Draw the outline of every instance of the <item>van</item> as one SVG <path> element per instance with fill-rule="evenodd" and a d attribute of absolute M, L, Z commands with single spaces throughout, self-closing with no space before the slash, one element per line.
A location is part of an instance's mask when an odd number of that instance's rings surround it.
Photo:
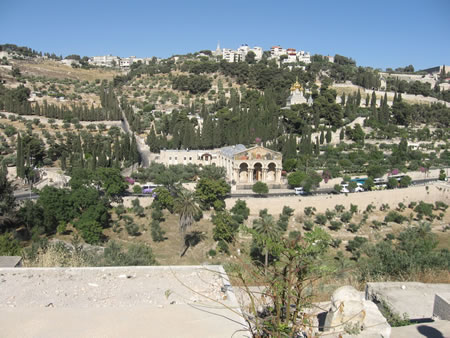
<path fill-rule="evenodd" d="M 294 188 L 294 191 L 296 195 L 304 195 L 305 193 L 303 189 L 303 187 L 298 187 Z"/>

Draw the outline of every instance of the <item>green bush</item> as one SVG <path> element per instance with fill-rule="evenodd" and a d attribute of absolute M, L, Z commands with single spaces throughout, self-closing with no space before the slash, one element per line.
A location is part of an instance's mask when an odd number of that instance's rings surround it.
<path fill-rule="evenodd" d="M 401 279 L 410 278 L 415 272 L 422 272 L 430 270 L 439 270 L 448 271 L 450 268 L 450 252 L 446 249 L 437 250 L 438 241 L 436 235 L 432 233 L 430 225 L 423 222 L 420 226 L 408 228 L 399 234 L 396 241 L 392 241 L 395 237 L 391 234 L 390 239 L 366 247 L 365 251 L 367 256 L 363 263 L 359 266 L 361 274 L 362 280 L 375 279 L 382 277 L 397 278 Z"/>
<path fill-rule="evenodd" d="M 155 219 L 153 219 L 151 223 L 151 236 L 153 241 L 156 242 L 160 242 L 165 240 L 165 236 L 164 238 L 165 233 L 160 226 L 160 224 L 159 220 Z"/>
<path fill-rule="evenodd" d="M 80 233 L 85 242 L 89 244 L 95 244 L 99 243 L 103 235 L 102 231 L 102 227 L 97 221 L 89 219 L 83 217 L 75 223 L 75 226 Z"/>
<path fill-rule="evenodd" d="M 327 221 L 327 217 L 323 214 L 317 214 L 315 218 L 315 222 L 320 225 L 325 225 Z"/>
<path fill-rule="evenodd" d="M 125 228 L 127 232 L 130 236 L 138 236 L 140 234 L 139 231 L 139 226 L 134 223 L 126 223 L 125 226 Z"/>
<path fill-rule="evenodd" d="M 135 184 L 132 189 L 134 190 L 132 191 L 136 194 L 141 194 L 142 192 L 142 187 L 139 185 Z"/>
<path fill-rule="evenodd" d="M 341 214 L 340 220 L 344 223 L 349 223 L 352 218 L 352 213 L 350 212 L 345 212 Z"/>
<path fill-rule="evenodd" d="M 358 225 L 354 223 L 350 223 L 348 226 L 347 230 L 353 233 L 359 232 L 357 231 L 360 229 L 361 225 Z"/>
<path fill-rule="evenodd" d="M 340 230 L 343 224 L 339 221 L 330 221 L 330 227 L 328 227 L 332 230 L 336 231 Z"/>
<path fill-rule="evenodd" d="M 310 220 L 306 220 L 304 223 L 303 228 L 308 231 L 312 230 L 314 226 L 314 223 Z"/>
<path fill-rule="evenodd" d="M 21 255 L 21 252 L 22 248 L 21 248 L 19 240 L 13 237 L 13 235 L 9 233 L 3 233 L 5 234 L 0 234 L 0 256 L 12 256 Z"/>
<path fill-rule="evenodd" d="M 394 222 L 400 224 L 401 224 L 406 221 L 407 221 L 407 217 L 404 216 L 395 211 L 391 211 L 385 216 L 384 221 L 385 223 Z"/>

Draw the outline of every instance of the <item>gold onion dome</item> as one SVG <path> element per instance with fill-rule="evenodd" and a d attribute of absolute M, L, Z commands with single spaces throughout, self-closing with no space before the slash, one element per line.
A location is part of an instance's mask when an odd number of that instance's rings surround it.
<path fill-rule="evenodd" d="M 299 91 L 303 91 L 303 89 L 301 85 L 298 81 L 298 78 L 295 83 L 292 85 L 290 90 L 292 91 L 299 90 Z"/>

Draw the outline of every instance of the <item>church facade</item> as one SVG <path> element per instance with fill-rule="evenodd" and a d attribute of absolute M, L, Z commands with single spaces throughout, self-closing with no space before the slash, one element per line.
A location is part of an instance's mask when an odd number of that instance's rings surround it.
<path fill-rule="evenodd" d="M 160 154 L 155 159 L 156 162 L 161 163 L 167 166 L 178 164 L 195 164 L 200 166 L 207 165 L 215 165 L 225 168 L 227 180 L 238 185 L 253 184 L 258 181 L 270 184 L 281 184 L 282 158 L 282 154 L 259 145 L 248 148 L 241 144 L 212 150 L 161 150 Z"/>

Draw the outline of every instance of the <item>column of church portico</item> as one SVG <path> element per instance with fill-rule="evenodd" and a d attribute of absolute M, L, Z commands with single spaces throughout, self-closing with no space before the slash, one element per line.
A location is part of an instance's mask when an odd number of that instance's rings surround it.
<path fill-rule="evenodd" d="M 281 181 L 281 169 L 277 168 L 276 170 L 275 177 L 275 181 L 276 183 L 280 183 Z"/>
<path fill-rule="evenodd" d="M 268 169 L 267 168 L 263 168 L 262 171 L 262 177 L 261 181 L 264 182 L 268 181 L 267 180 L 267 173 Z"/>
<path fill-rule="evenodd" d="M 248 183 L 253 183 L 253 176 L 254 170 L 252 169 L 248 169 Z"/>
<path fill-rule="evenodd" d="M 240 183 L 240 174 L 239 169 L 235 168 L 234 170 L 233 168 L 234 175 L 234 179 L 236 183 Z"/>

